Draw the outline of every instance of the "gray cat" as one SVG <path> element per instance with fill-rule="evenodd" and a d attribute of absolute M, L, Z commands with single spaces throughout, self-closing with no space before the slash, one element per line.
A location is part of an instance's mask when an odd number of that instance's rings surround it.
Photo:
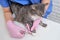
<path fill-rule="evenodd" d="M 12 11 L 15 15 L 15 16 L 14 20 L 19 22 L 25 25 L 27 24 L 25 23 L 28 23 L 30 27 L 31 28 L 33 24 L 34 20 L 32 17 L 33 16 L 43 17 L 44 13 L 45 5 L 46 7 L 47 3 L 46 4 L 38 3 L 38 4 L 26 5 L 24 6 L 17 3 L 12 2 L 10 7 Z M 48 25 L 46 24 L 41 21 L 40 24 L 41 26 L 46 27 Z M 33 32 L 35 32 L 34 30 Z"/>

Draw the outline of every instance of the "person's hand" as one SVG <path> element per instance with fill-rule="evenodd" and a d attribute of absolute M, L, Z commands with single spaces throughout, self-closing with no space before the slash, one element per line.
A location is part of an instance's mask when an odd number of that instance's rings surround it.
<path fill-rule="evenodd" d="M 41 20 L 41 18 L 36 19 L 33 23 L 33 27 L 32 25 L 31 31 L 37 30 L 36 29 L 39 24 Z"/>
<path fill-rule="evenodd" d="M 33 34 L 32 33 L 30 29 L 30 25 L 29 27 L 28 22 L 26 25 L 27 31 L 25 31 L 29 34 Z"/>
<path fill-rule="evenodd" d="M 12 37 L 16 38 L 20 38 L 24 37 L 25 33 L 25 29 L 22 28 L 16 25 L 11 21 L 7 21 L 7 27 L 11 36 Z"/>
<path fill-rule="evenodd" d="M 30 33 L 32 33 L 30 32 L 36 30 L 36 29 L 39 24 L 41 20 L 41 18 L 36 19 L 33 23 L 33 25 L 31 29 L 30 29 L 28 24 L 27 23 L 27 27 Z"/>

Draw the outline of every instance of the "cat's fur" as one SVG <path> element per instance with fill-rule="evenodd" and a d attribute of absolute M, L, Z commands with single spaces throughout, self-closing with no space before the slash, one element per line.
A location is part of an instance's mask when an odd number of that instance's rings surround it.
<path fill-rule="evenodd" d="M 10 7 L 11 7 L 12 12 L 14 13 L 16 17 L 13 19 L 16 21 L 23 23 L 25 26 L 27 22 L 28 23 L 30 27 L 31 28 L 33 24 L 33 21 L 36 20 L 31 17 L 34 16 L 43 17 L 44 13 L 45 5 L 47 4 L 41 4 L 43 3 L 40 4 L 39 2 L 39 4 L 27 5 L 24 6 L 17 3 L 12 3 Z M 45 24 L 41 21 L 40 25 L 44 26 L 43 27 L 47 26 L 47 24 Z"/>

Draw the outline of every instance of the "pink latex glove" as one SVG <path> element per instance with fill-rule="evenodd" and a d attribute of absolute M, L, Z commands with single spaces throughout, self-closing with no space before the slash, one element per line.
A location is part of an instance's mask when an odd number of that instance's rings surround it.
<path fill-rule="evenodd" d="M 32 33 L 28 24 L 26 24 L 27 32 L 26 30 L 27 33 L 32 35 Z"/>
<path fill-rule="evenodd" d="M 35 20 L 31 29 L 31 31 L 36 30 L 36 29 L 39 24 L 41 20 L 41 18 L 39 18 Z"/>
<path fill-rule="evenodd" d="M 28 23 L 27 26 L 28 30 L 30 30 L 29 32 L 31 33 L 31 31 L 36 30 L 36 29 L 39 24 L 41 20 L 41 18 L 36 19 L 33 23 L 33 25 L 31 29 L 30 29 Z"/>
<path fill-rule="evenodd" d="M 10 33 L 11 37 L 17 38 L 21 38 L 24 37 L 25 33 L 25 30 L 22 28 L 16 25 L 11 21 L 8 21 L 7 23 L 7 27 Z"/>

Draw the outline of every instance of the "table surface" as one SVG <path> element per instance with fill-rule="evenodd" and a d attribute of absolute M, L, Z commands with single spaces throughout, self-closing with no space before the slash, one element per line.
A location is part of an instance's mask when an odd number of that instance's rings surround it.
<path fill-rule="evenodd" d="M 2 9 L 0 7 L 0 40 L 60 40 L 60 24 L 57 23 L 49 20 L 47 18 L 46 21 L 48 25 L 46 28 L 44 28 L 39 25 L 37 31 L 38 32 L 33 35 L 35 36 L 32 36 L 28 34 L 26 34 L 24 38 L 21 39 L 11 38 L 6 27 L 4 17 Z"/>

